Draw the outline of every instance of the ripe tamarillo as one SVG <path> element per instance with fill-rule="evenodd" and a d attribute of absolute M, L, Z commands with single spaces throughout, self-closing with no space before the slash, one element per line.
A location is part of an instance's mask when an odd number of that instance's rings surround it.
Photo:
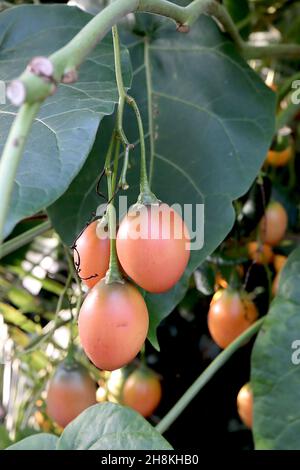
<path fill-rule="evenodd" d="M 59 365 L 49 383 L 46 402 L 47 408 L 47 413 L 59 426 L 64 427 L 79 415 L 82 411 L 96 403 L 96 387 L 94 382 L 86 369 L 75 361 L 70 362 L 65 361 Z"/>
<path fill-rule="evenodd" d="M 137 204 L 130 209 L 128 213 L 121 222 L 118 232 L 116 245 L 118 257 L 122 267 L 126 273 L 134 282 L 147 291 L 154 293 L 162 293 L 172 288 L 182 276 L 188 263 L 190 255 L 190 237 L 186 225 L 181 217 L 168 204 L 154 204 L 146 206 Z"/>
<path fill-rule="evenodd" d="M 108 235 L 99 227 L 100 221 L 96 220 L 91 223 L 82 233 L 76 241 L 74 247 L 74 251 L 73 255 L 74 259 L 74 263 L 80 277 L 85 285 L 90 288 L 96 285 L 105 275 L 109 267 L 110 251 L 110 243 Z"/>
<path fill-rule="evenodd" d="M 149 321 L 147 307 L 143 298 L 138 289 L 128 282 L 119 282 L 107 283 L 104 278 L 89 292 L 80 309 L 78 324 L 81 343 L 85 352 L 90 359 L 98 368 L 111 371 L 119 368 L 131 362 L 140 350 L 147 336 Z"/>

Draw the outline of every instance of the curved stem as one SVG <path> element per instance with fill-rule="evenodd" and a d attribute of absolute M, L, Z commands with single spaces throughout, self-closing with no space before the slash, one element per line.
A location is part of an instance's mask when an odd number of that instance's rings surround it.
<path fill-rule="evenodd" d="M 216 17 L 223 27 L 225 31 L 229 34 L 236 45 L 242 52 L 245 44 L 241 36 L 237 27 L 229 14 L 224 6 L 214 0 L 206 0 L 205 11 L 203 12 L 207 14 Z"/>
<path fill-rule="evenodd" d="M 110 239 L 110 257 L 109 268 L 106 274 L 106 283 L 108 284 L 116 282 L 123 282 L 122 276 L 120 272 L 116 250 L 116 215 L 114 205 L 114 197 L 116 186 L 118 167 L 119 156 L 120 148 L 120 142 L 118 139 L 115 144 L 115 150 L 113 172 L 107 175 L 108 193 L 109 203 L 107 210 L 108 214 L 108 220 Z"/>
<path fill-rule="evenodd" d="M 53 75 L 54 82 L 60 82 L 64 75 L 71 71 L 75 71 L 85 59 L 89 53 L 103 38 L 111 29 L 113 25 L 117 24 L 123 17 L 132 12 L 136 11 L 139 4 L 139 0 L 116 0 L 101 11 L 86 24 L 79 33 L 75 35 L 73 39 L 63 47 L 49 56 L 51 62 L 54 70 Z M 53 90 L 53 83 L 46 81 L 41 77 L 39 77 L 27 70 L 20 77 L 21 82 L 25 85 L 26 93 L 26 101 L 33 102 L 47 98 Z"/>
<path fill-rule="evenodd" d="M 76 321 L 78 316 L 79 312 L 83 299 L 83 295 L 81 281 L 74 266 L 74 263 L 73 258 L 70 253 L 69 248 L 63 244 L 63 246 L 68 265 L 69 273 L 71 273 L 73 278 L 74 278 L 78 289 L 78 293 L 77 298 L 75 309 L 75 315 L 73 315 L 75 321 Z"/>
<path fill-rule="evenodd" d="M 40 107 L 40 103 L 29 104 L 25 103 L 21 108 L 14 121 L 7 139 L 0 162 L 0 186 L 1 190 L 0 205 L 0 245 L 3 240 L 4 226 L 9 207 L 14 181 L 24 148 L 26 140 L 35 117 Z"/>
<path fill-rule="evenodd" d="M 131 106 L 135 114 L 137 121 L 139 133 L 140 146 L 141 150 L 141 157 L 140 180 L 140 189 L 141 193 L 147 193 L 151 192 L 148 180 L 146 161 L 146 156 L 145 141 L 143 124 L 140 112 L 137 104 L 134 98 L 130 96 L 126 96 L 126 100 L 129 106 Z"/>
<path fill-rule="evenodd" d="M 51 227 L 51 222 L 48 220 L 44 222 L 23 233 L 4 243 L 0 247 L 0 259 L 4 257 L 34 240 L 34 238 L 48 231 Z"/>
<path fill-rule="evenodd" d="M 263 324 L 264 318 L 261 318 L 243 333 L 223 351 L 214 360 L 195 381 L 178 401 L 175 405 L 160 422 L 155 428 L 161 433 L 164 433 L 173 423 L 179 416 L 198 393 L 208 382 L 215 374 L 228 360 L 233 354 L 236 351 L 248 341 L 251 337 L 257 333 Z"/>
<path fill-rule="evenodd" d="M 166 0 L 116 0 L 105 8 L 97 15 L 65 46 L 54 53 L 49 57 L 54 69 L 53 76 L 54 82 L 60 82 L 64 74 L 77 69 L 85 59 L 90 51 L 107 33 L 117 23 L 127 14 L 137 11 L 152 13 L 171 18 L 180 25 L 191 26 L 201 14 L 207 14 L 216 17 L 237 45 L 249 58 L 276 57 L 300 57 L 300 45 L 294 44 L 283 44 L 260 47 L 245 43 L 242 39 L 237 28 L 226 9 L 215 0 L 195 0 L 185 7 L 179 6 Z M 53 82 L 47 81 L 27 70 L 20 76 L 20 81 L 25 85 L 27 102 L 35 102 L 44 100 L 53 90 Z"/>
<path fill-rule="evenodd" d="M 129 142 L 125 134 L 123 127 L 123 118 L 125 102 L 126 95 L 126 91 L 125 89 L 122 75 L 121 58 L 120 44 L 118 30 L 116 24 L 112 29 L 113 41 L 114 49 L 115 71 L 117 85 L 119 96 L 119 100 L 117 114 L 117 130 L 120 138 L 122 142 L 125 147 L 129 146 Z"/>
<path fill-rule="evenodd" d="M 106 175 L 110 174 L 111 172 L 111 167 L 110 169 L 111 164 L 111 160 L 115 144 L 116 137 L 116 133 L 117 132 L 113 131 L 110 142 L 109 146 L 105 159 L 105 164 L 104 166 Z"/>
<path fill-rule="evenodd" d="M 123 130 L 123 116 L 125 103 L 132 107 L 137 120 L 141 151 L 141 160 L 140 183 L 140 192 L 146 198 L 156 201 L 156 198 L 152 195 L 149 184 L 148 179 L 146 163 L 146 155 L 144 131 L 141 115 L 137 104 L 134 98 L 127 95 L 124 85 L 122 74 L 120 44 L 117 25 L 112 27 L 114 50 L 116 79 L 119 96 L 119 104 L 117 114 L 117 129 L 119 136 L 125 147 L 125 148 L 129 150 L 130 146 L 129 142 Z M 125 160 L 121 178 L 124 180 L 124 174 L 126 171 L 128 164 Z M 127 154 L 127 161 L 128 159 L 128 152 Z"/>

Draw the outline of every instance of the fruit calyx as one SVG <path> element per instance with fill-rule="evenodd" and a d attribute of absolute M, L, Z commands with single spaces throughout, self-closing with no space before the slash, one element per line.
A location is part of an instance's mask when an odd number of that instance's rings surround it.
<path fill-rule="evenodd" d="M 144 191 L 142 191 L 139 195 L 137 202 L 134 206 L 131 206 L 136 210 L 138 210 L 139 206 L 159 205 L 160 205 L 161 201 L 156 197 L 154 193 L 153 194 L 149 188 L 148 190 Z"/>

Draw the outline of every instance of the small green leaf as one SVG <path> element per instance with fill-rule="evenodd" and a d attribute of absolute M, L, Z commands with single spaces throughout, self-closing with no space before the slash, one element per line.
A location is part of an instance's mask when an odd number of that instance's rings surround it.
<path fill-rule="evenodd" d="M 79 450 L 163 450 L 172 449 L 168 442 L 140 415 L 131 409 L 110 403 L 96 404 L 86 410 L 65 428 L 58 442 L 57 450 L 70 450 L 74 449 Z"/>
<path fill-rule="evenodd" d="M 281 274 L 278 293 L 272 303 L 261 330 L 256 340 L 252 355 L 251 382 L 254 394 L 254 439 L 256 449 L 275 450 L 300 450 L 300 412 L 299 401 L 300 379 L 300 365 L 297 361 L 300 356 L 300 336 L 300 248 L 297 248 L 290 256 Z"/>

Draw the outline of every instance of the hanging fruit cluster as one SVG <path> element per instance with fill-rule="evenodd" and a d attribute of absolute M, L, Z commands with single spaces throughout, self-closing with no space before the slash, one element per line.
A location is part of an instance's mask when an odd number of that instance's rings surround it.
<path fill-rule="evenodd" d="M 119 145 L 114 137 L 108 155 L 115 149 L 115 160 L 113 170 L 109 169 L 109 162 L 106 161 L 106 173 L 108 181 L 109 202 L 105 216 L 100 220 L 93 221 L 78 237 L 74 245 L 74 264 L 81 279 L 90 289 L 81 307 L 78 321 L 80 341 L 86 354 L 96 367 L 106 370 L 115 370 L 131 362 L 141 349 L 147 336 L 149 323 L 148 309 L 140 289 L 154 293 L 164 293 L 175 285 L 184 273 L 190 257 L 190 239 L 187 227 L 180 215 L 168 205 L 159 201 L 150 190 L 144 167 L 143 184 L 138 202 L 132 207 L 121 221 L 115 238 L 115 218 L 113 202 L 117 175 L 117 163 L 119 156 Z"/>

